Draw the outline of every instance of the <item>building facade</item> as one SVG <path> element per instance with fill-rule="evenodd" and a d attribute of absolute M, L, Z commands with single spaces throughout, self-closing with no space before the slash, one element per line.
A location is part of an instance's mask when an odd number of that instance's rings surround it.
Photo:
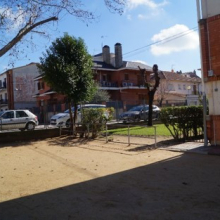
<path fill-rule="evenodd" d="M 144 82 L 143 77 L 140 73 L 140 69 L 145 69 L 145 74 L 147 78 L 152 72 L 152 68 L 145 64 L 137 62 L 123 61 L 122 52 L 122 45 L 119 43 L 115 43 L 114 53 L 110 53 L 110 47 L 106 45 L 102 48 L 102 53 L 98 54 L 93 57 L 93 71 L 95 80 L 99 83 L 100 89 L 106 90 L 110 95 L 110 99 L 118 101 L 123 102 L 124 106 L 131 106 L 140 104 L 147 103 L 147 98 L 148 90 L 144 86 Z"/>
<path fill-rule="evenodd" d="M 0 73 L 0 111 L 3 111 L 8 109 L 8 97 L 7 86 L 7 82 L 6 73 L 2 73 L 1 75 Z"/>
<path fill-rule="evenodd" d="M 116 118 L 122 111 L 127 110 L 136 105 L 148 104 L 148 90 L 144 85 L 144 77 L 149 83 L 153 74 L 151 66 L 138 62 L 124 61 L 122 55 L 122 46 L 119 42 L 114 45 L 114 52 L 110 53 L 110 47 L 106 44 L 102 49 L 102 53 L 93 56 L 93 66 L 92 68 L 94 79 L 99 85 L 99 90 L 106 90 L 110 96 L 109 106 L 116 108 Z M 188 99 L 188 104 L 193 105 L 198 105 L 199 101 L 198 96 L 201 89 L 201 79 L 196 76 L 189 76 L 186 74 L 179 74 L 170 72 L 160 71 L 161 83 L 158 91 L 164 86 L 166 86 L 164 95 L 166 96 L 163 101 L 166 106 L 170 104 L 179 105 L 186 105 L 186 96 Z M 38 93 L 34 96 L 37 100 L 37 104 L 40 109 L 40 112 L 47 112 L 47 116 L 42 117 L 48 119 L 55 113 L 63 111 L 67 108 L 67 102 L 65 96 L 58 94 L 44 82 L 43 75 L 39 75 L 34 79 L 38 84 Z M 155 104 L 159 104 L 157 99 L 159 96 L 159 91 L 155 96 Z"/>
<path fill-rule="evenodd" d="M 30 63 L 30 64 L 16 68 L 11 69 L 6 71 L 2 75 L 4 79 L 3 84 L 7 88 L 3 88 L 3 93 L 5 90 L 5 98 L 7 101 L 7 108 L 10 109 L 30 109 L 37 106 L 36 104 L 36 100 L 33 96 L 38 92 L 36 81 L 35 83 L 34 79 L 39 73 L 36 63 Z M 6 93 L 7 90 L 7 95 Z"/>
<path fill-rule="evenodd" d="M 219 38 L 220 34 L 220 7 L 219 0 L 197 0 L 198 18 L 200 34 L 201 49 L 202 63 L 202 73 L 204 84 L 204 91 L 206 95 L 208 100 L 209 114 L 206 119 L 207 129 L 207 136 L 212 145 L 220 145 L 220 42 Z"/>
<path fill-rule="evenodd" d="M 201 78 L 196 75 L 197 74 L 183 73 L 176 73 L 172 71 L 170 72 L 164 71 L 160 71 L 159 74 L 160 80 L 160 84 L 155 94 L 155 104 L 157 104 L 161 106 L 166 106 L 187 105 L 200 105 L 201 103 L 202 87 Z M 151 79 L 152 83 L 154 79 L 154 77 L 153 76 Z"/>

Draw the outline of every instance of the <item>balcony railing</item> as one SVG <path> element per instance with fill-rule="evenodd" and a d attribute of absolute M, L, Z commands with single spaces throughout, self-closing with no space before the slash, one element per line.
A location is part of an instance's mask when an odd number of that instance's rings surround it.
<path fill-rule="evenodd" d="M 101 81 L 103 82 L 100 82 L 100 86 L 103 87 L 118 87 L 118 86 L 117 82 Z"/>
<path fill-rule="evenodd" d="M 138 83 L 131 80 L 124 80 L 120 82 L 101 81 L 100 84 L 100 86 L 103 87 L 132 87 L 136 86 L 140 87 L 143 86 Z"/>
<path fill-rule="evenodd" d="M 6 82 L 2 82 L 4 83 L 0 84 L 0 89 L 6 89 L 7 87 L 7 83 Z"/>
<path fill-rule="evenodd" d="M 0 104 L 8 104 L 8 100 L 6 99 L 0 99 Z"/>

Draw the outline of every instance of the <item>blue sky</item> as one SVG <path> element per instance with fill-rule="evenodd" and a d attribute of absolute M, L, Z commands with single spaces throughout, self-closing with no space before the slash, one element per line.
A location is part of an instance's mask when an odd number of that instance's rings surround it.
<path fill-rule="evenodd" d="M 122 44 L 123 56 L 123 60 L 134 61 L 141 61 L 151 66 L 156 63 L 161 70 L 169 71 L 173 68 L 176 71 L 186 72 L 196 70 L 198 75 L 201 73 L 197 69 L 201 67 L 200 60 L 200 55 L 197 18 L 196 0 L 129 0 L 124 12 L 122 15 L 111 13 L 105 6 L 103 0 L 95 0 L 91 1 L 86 1 L 86 7 L 99 17 L 91 23 L 87 24 L 73 17 L 67 15 L 63 16 L 58 23 L 52 23 L 42 29 L 50 30 L 51 35 L 49 39 L 43 37 L 38 34 L 32 34 L 34 41 L 36 44 L 34 49 L 30 51 L 26 50 L 25 56 L 21 57 L 17 60 L 15 60 L 14 67 L 18 67 L 33 62 L 39 62 L 39 58 L 48 46 L 50 46 L 52 41 L 61 36 L 66 32 L 73 36 L 83 38 L 87 46 L 88 52 L 92 55 L 100 53 L 104 45 L 110 46 L 111 52 L 114 52 L 114 45 L 118 42 Z M 6 55 L 0 58 L 0 74 L 7 68 L 10 68 L 8 64 L 10 60 L 10 56 Z"/>

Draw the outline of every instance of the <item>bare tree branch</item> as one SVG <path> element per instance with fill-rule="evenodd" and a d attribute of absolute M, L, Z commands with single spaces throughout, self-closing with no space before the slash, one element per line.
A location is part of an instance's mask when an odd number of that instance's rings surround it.
<path fill-rule="evenodd" d="M 0 57 L 4 55 L 7 52 L 14 46 L 27 34 L 32 30 L 38 26 L 42 25 L 51 21 L 54 21 L 59 19 L 56 17 L 52 17 L 47 19 L 46 19 L 36 23 L 32 25 L 31 26 L 31 22 L 27 23 L 24 28 L 22 28 L 16 36 L 6 45 L 1 49 L 0 50 Z"/>
<path fill-rule="evenodd" d="M 68 14 L 84 22 L 91 22 L 96 19 L 95 13 L 89 8 L 89 4 L 85 3 L 81 0 L 0 0 L 0 58 L 10 50 L 11 50 L 10 56 L 16 56 L 18 59 L 18 56 L 27 52 L 23 49 L 20 50 L 25 44 L 28 49 L 28 44 L 33 45 L 33 40 L 32 35 L 29 40 L 24 37 L 36 27 L 43 27 L 45 23 L 52 21 L 58 20 L 59 17 Z M 123 10 L 126 0 L 103 0 L 105 4 L 110 11 L 115 12 L 122 14 Z M 36 33 L 45 32 L 44 36 L 49 35 L 51 30 L 47 29 L 48 30 L 42 31 L 36 30 Z M 20 48 L 19 40 L 22 44 Z"/>

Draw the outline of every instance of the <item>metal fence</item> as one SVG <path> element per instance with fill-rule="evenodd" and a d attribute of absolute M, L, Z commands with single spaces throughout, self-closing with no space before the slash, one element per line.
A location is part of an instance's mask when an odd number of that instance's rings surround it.
<path fill-rule="evenodd" d="M 98 140 L 102 141 L 106 143 L 112 142 L 125 144 L 126 146 L 135 145 L 140 145 L 142 141 L 143 144 L 152 146 L 157 147 L 157 126 L 137 125 L 128 124 L 116 123 L 112 123 L 100 124 L 96 123 L 95 125 L 93 124 L 82 125 L 80 124 L 76 124 L 76 131 L 72 131 L 71 129 L 64 127 L 60 127 L 60 135 L 70 135 L 74 134 L 79 137 L 90 138 L 94 138 Z M 153 131 L 153 135 L 147 135 L 147 133 L 143 136 L 135 136 L 131 135 L 130 130 L 134 128 L 137 129 L 147 128 L 145 129 L 150 129 Z M 125 134 L 121 135 L 114 134 L 115 130 L 120 129 L 126 131 Z M 116 138 L 120 136 L 120 139 Z"/>

